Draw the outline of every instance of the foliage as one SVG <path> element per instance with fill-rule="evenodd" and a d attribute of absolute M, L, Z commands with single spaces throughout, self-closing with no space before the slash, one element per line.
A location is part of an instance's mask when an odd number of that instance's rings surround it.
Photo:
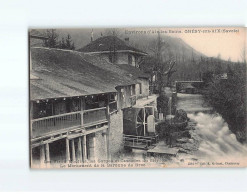
<path fill-rule="evenodd" d="M 184 110 L 180 109 L 178 110 L 177 110 L 175 114 L 174 121 L 179 122 L 184 122 L 188 120 L 187 114 Z"/>
<path fill-rule="evenodd" d="M 66 49 L 73 50 L 75 49 L 74 42 L 73 43 L 70 35 L 71 34 L 68 34 L 65 41 L 64 37 L 61 38 L 63 39 L 59 42 L 58 47 L 58 48 L 62 49 Z"/>
<path fill-rule="evenodd" d="M 166 95 L 162 94 L 157 98 L 157 109 L 159 113 L 164 113 L 162 114 L 167 115 L 168 113 L 167 114 L 168 110 L 168 103 L 169 99 Z"/>
<path fill-rule="evenodd" d="M 211 73 L 205 74 L 205 79 L 207 82 L 207 90 L 205 90 L 204 95 L 207 102 L 209 102 L 218 113 L 221 114 L 224 119 L 228 124 L 230 128 L 233 132 L 245 132 L 246 130 L 246 72 L 246 68 L 244 64 L 239 63 L 233 67 L 228 66 L 227 79 L 212 79 Z"/>
<path fill-rule="evenodd" d="M 55 29 L 50 29 L 52 30 L 48 30 L 47 29 L 46 34 L 48 38 L 48 39 L 44 41 L 43 46 L 46 47 L 53 48 L 57 48 L 58 46 L 58 42 L 57 44 L 58 38 L 58 34 L 57 34 Z"/>
<path fill-rule="evenodd" d="M 66 40 L 66 49 L 69 49 L 74 50 L 75 48 L 74 44 L 71 39 L 71 37 L 68 33 Z"/>
<path fill-rule="evenodd" d="M 46 47 L 53 48 L 66 49 L 73 50 L 75 49 L 74 42 L 72 42 L 72 39 L 69 33 L 66 38 L 65 40 L 63 36 L 60 41 L 58 41 L 59 37 L 58 32 L 57 34 L 55 29 L 51 29 L 46 31 L 46 36 L 47 34 L 48 39 L 44 41 L 43 46 Z"/>

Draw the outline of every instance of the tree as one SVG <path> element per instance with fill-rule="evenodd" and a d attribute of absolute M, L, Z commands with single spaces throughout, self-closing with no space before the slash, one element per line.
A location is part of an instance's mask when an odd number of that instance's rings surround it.
<path fill-rule="evenodd" d="M 59 48 L 61 49 L 65 49 L 66 47 L 66 46 L 64 38 L 61 39 L 63 40 L 59 42 Z"/>
<path fill-rule="evenodd" d="M 159 91 L 160 95 L 165 90 L 164 88 L 170 84 L 170 79 L 173 73 L 177 71 L 173 69 L 176 62 L 171 59 L 173 57 L 170 55 L 169 48 L 169 44 L 162 42 L 160 35 L 160 33 L 158 33 L 157 44 L 155 52 L 155 55 L 157 59 L 157 63 L 155 69 L 156 69 L 158 74 L 157 76 Z M 165 52 L 160 51 L 162 50 L 162 45 L 163 47 L 163 48 L 168 50 L 168 56 L 169 57 L 165 56 L 160 55 Z M 163 58 L 165 58 L 165 60 L 163 63 Z M 168 70 L 167 68 L 168 66 Z"/>
<path fill-rule="evenodd" d="M 205 84 L 206 86 L 210 84 L 213 80 L 213 72 L 211 71 L 206 71 L 208 72 L 204 72 L 202 76 L 202 80 Z"/>
<path fill-rule="evenodd" d="M 71 49 L 72 42 L 70 34 L 68 34 L 66 38 L 66 42 L 65 40 L 66 44 L 65 42 L 66 46 L 66 49 Z"/>
<path fill-rule="evenodd" d="M 44 40 L 43 46 L 46 47 L 53 48 L 57 48 L 58 46 L 58 41 L 57 43 L 58 38 L 58 34 L 57 34 L 55 29 L 50 29 L 52 30 L 48 30 L 47 29 L 46 34 L 48 38 L 47 40 Z"/>
<path fill-rule="evenodd" d="M 242 49 L 241 56 L 242 61 L 246 66 L 246 49 L 245 45 Z"/>
<path fill-rule="evenodd" d="M 234 67 L 228 63 L 227 70 L 227 79 L 222 80 L 218 79 L 210 78 L 211 82 L 208 82 L 207 88 L 204 92 L 204 97 L 212 106 L 224 119 L 228 124 L 230 130 L 234 132 L 238 135 L 238 132 L 241 132 L 242 135 L 245 135 L 246 129 L 246 77 L 245 72 L 246 74 L 246 68 L 244 64 L 236 63 Z M 239 141 L 247 139 L 245 136 L 241 137 L 237 136 Z M 208 73 L 207 78 L 211 76 Z"/>
<path fill-rule="evenodd" d="M 74 50 L 75 49 L 74 42 L 72 42 L 71 36 L 68 34 L 66 38 L 66 41 L 64 37 L 61 38 L 63 39 L 59 42 L 58 47 L 58 48 L 63 49 Z"/>
<path fill-rule="evenodd" d="M 106 29 L 103 34 L 101 31 L 101 37 L 104 33 L 106 36 L 112 36 L 113 35 L 114 36 L 121 37 L 121 33 L 118 29 L 114 28 L 108 28 L 110 29 Z"/>

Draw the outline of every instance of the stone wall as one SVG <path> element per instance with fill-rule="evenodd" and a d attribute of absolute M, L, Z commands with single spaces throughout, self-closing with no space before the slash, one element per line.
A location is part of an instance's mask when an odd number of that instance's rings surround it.
<path fill-rule="evenodd" d="M 138 61 L 139 58 L 134 56 L 134 55 L 131 54 L 126 52 L 122 52 L 124 53 L 116 53 L 117 57 L 117 62 L 115 63 L 120 64 L 128 64 L 135 67 L 135 66 L 139 66 Z M 107 60 L 105 61 L 110 62 L 109 57 L 110 54 L 108 53 L 103 53 L 101 54 L 92 54 L 96 56 L 97 56 L 102 60 Z M 128 56 L 130 55 L 132 58 L 132 64 L 129 64 Z"/>
<path fill-rule="evenodd" d="M 117 64 L 128 64 L 128 54 L 126 53 L 118 53 L 117 56 Z"/>
<path fill-rule="evenodd" d="M 139 78 L 137 82 L 141 84 L 141 88 L 142 94 L 140 94 L 140 89 L 138 83 L 136 86 L 136 95 L 140 97 L 145 97 L 149 95 L 149 80 L 147 79 L 143 79 Z"/>
<path fill-rule="evenodd" d="M 107 142 L 106 144 L 104 136 L 105 133 L 102 131 L 95 133 L 95 160 L 99 159 L 102 160 L 107 160 L 107 155 L 106 146 Z"/>
<path fill-rule="evenodd" d="M 109 132 L 108 131 L 109 138 L 108 136 L 109 144 L 109 157 L 110 159 L 114 159 L 114 157 L 117 157 L 119 150 L 120 152 L 123 148 L 123 114 L 122 110 L 119 111 L 111 115 L 110 117 Z"/>

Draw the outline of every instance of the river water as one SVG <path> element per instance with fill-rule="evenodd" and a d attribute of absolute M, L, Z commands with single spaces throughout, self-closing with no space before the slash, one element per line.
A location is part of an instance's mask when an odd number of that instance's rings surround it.
<path fill-rule="evenodd" d="M 193 153 L 189 158 L 197 159 L 201 161 L 214 162 L 232 163 L 237 162 L 241 162 L 246 159 L 247 153 L 247 146 L 242 144 L 237 141 L 235 134 L 232 133 L 229 128 L 228 125 L 220 115 L 212 112 L 212 108 L 205 104 L 201 95 L 195 94 L 182 94 L 178 93 L 178 102 L 177 109 L 183 109 L 187 112 L 190 119 L 195 122 L 195 129 L 191 133 L 195 141 L 198 142 L 198 150 Z"/>

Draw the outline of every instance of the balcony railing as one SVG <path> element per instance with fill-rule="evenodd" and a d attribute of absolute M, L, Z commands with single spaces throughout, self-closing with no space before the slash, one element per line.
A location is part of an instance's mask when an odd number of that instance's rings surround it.
<path fill-rule="evenodd" d="M 101 107 L 103 108 L 99 108 L 87 110 L 83 111 L 83 123 L 86 127 L 87 126 L 94 123 L 102 121 L 107 120 L 107 114 L 106 107 Z"/>
<path fill-rule="evenodd" d="M 32 126 L 32 133 L 31 138 L 35 138 L 50 134 L 63 130 L 75 127 L 90 126 L 97 123 L 103 122 L 107 120 L 107 114 L 106 107 L 102 107 L 104 108 L 100 108 L 88 110 L 69 113 L 52 116 L 37 119 L 31 120 Z M 81 121 L 81 115 L 83 112 L 83 124 Z"/>
<path fill-rule="evenodd" d="M 61 129 L 65 129 L 71 127 L 80 126 L 81 124 L 81 113 L 79 112 L 75 112 L 71 113 L 61 114 L 59 115 L 41 118 L 33 120 L 32 121 L 32 138 L 38 137 L 46 134 L 54 132 Z"/>

